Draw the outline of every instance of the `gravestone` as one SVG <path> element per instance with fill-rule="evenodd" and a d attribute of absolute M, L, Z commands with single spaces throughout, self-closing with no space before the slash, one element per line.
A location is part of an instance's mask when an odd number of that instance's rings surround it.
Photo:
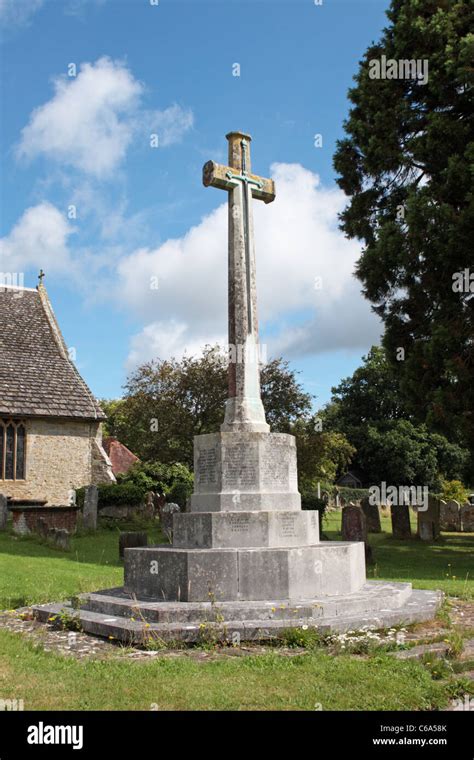
<path fill-rule="evenodd" d="M 367 539 L 367 521 L 362 507 L 352 504 L 342 507 L 342 514 L 341 529 L 343 541 L 353 541 L 364 542 L 364 549 L 366 562 L 370 564 L 373 560 L 372 555 L 372 550 Z"/>
<path fill-rule="evenodd" d="M 168 539 L 171 542 L 173 538 L 173 525 L 174 515 L 180 513 L 180 508 L 178 504 L 172 503 L 165 503 L 160 510 L 160 517 L 161 527 L 164 534 Z"/>
<path fill-rule="evenodd" d="M 149 520 L 153 519 L 155 515 L 155 494 L 152 492 L 147 492 L 145 495 L 145 500 L 143 513 L 145 518 Z"/>
<path fill-rule="evenodd" d="M 463 532 L 474 532 L 474 505 L 468 502 L 461 507 L 460 512 L 461 524 L 461 528 Z"/>
<path fill-rule="evenodd" d="M 6 495 L 0 493 L 0 530 L 5 530 L 7 525 L 8 514 L 7 499 Z"/>
<path fill-rule="evenodd" d="M 440 530 L 447 532 L 457 532 L 461 530 L 461 522 L 460 503 L 454 500 L 445 501 L 441 500 L 440 503 Z"/>
<path fill-rule="evenodd" d="M 366 520 L 368 533 L 382 533 L 379 509 L 378 504 L 372 504 L 369 497 L 364 497 L 361 501 L 361 507 L 364 513 Z"/>
<path fill-rule="evenodd" d="M 121 532 L 119 536 L 119 556 L 121 560 L 124 556 L 124 551 L 126 548 L 143 547 L 148 545 L 148 537 L 146 532 Z"/>
<path fill-rule="evenodd" d="M 429 494 L 428 499 L 428 505 L 427 509 L 423 509 L 417 506 L 417 521 L 418 527 L 417 534 L 420 540 L 428 542 L 435 541 L 440 537 L 440 500 L 432 494 Z"/>
<path fill-rule="evenodd" d="M 346 541 L 367 541 L 367 527 L 365 515 L 363 511 L 360 507 L 353 505 L 347 505 L 342 508 L 342 516 L 341 525 L 342 539 Z"/>
<path fill-rule="evenodd" d="M 392 504 L 390 508 L 392 528 L 392 533 L 394 538 L 400 540 L 405 540 L 411 538 L 411 530 L 409 506 L 405 504 L 398 505 Z"/>
<path fill-rule="evenodd" d="M 98 489 L 96 485 L 90 485 L 85 488 L 85 491 L 83 513 L 83 525 L 86 530 L 97 530 L 98 500 Z"/>
<path fill-rule="evenodd" d="M 38 534 L 41 538 L 47 539 L 49 534 L 49 527 L 44 517 L 39 517 L 37 523 L 36 529 Z"/>
<path fill-rule="evenodd" d="M 56 528 L 53 527 L 49 529 L 48 537 L 52 541 L 53 545 L 65 551 L 70 551 L 70 536 L 69 532 L 65 529 L 61 528 Z"/>

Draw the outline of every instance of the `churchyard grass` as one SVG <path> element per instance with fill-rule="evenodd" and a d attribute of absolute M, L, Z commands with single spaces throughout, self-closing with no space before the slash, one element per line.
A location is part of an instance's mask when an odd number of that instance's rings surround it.
<path fill-rule="evenodd" d="M 392 710 L 439 709 L 446 705 L 453 691 L 432 678 L 428 670 L 421 663 L 413 661 L 399 661 L 386 655 L 358 658 L 346 656 L 333 657 L 319 650 L 287 657 L 277 651 L 253 656 L 220 658 L 198 661 L 184 655 L 177 658 L 160 657 L 152 660 L 134 662 L 127 659 L 126 655 L 112 659 L 80 661 L 41 650 L 16 634 L 0 630 L 0 693 L 3 699 L 24 699 L 24 709 L 69 710 L 173 710 Z"/>
<path fill-rule="evenodd" d="M 114 527 L 100 529 L 95 533 L 86 533 L 71 538 L 71 552 L 65 552 L 52 548 L 34 537 L 18 538 L 10 532 L 0 532 L 0 609 L 9 609 L 31 604 L 66 599 L 79 593 L 117 586 L 123 584 L 123 564 L 118 557 L 118 543 L 119 529 Z M 159 528 L 153 527 L 148 533 L 150 543 L 164 541 Z M 123 530 L 139 530 L 143 527 L 129 523 Z"/>

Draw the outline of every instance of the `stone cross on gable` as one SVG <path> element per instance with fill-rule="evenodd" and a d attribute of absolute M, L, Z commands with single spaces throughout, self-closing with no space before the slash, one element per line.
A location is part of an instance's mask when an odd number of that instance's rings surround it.
<path fill-rule="evenodd" d="M 259 351 L 253 218 L 252 213 L 252 197 L 268 203 L 275 199 L 274 181 L 251 173 L 250 150 L 251 135 L 240 132 L 232 132 L 227 135 L 229 153 L 228 166 L 209 161 L 203 166 L 203 184 L 228 191 L 229 224 L 228 249 L 228 302 L 229 366 L 229 395 L 222 431 L 247 430 L 266 432 L 270 429 L 265 420 L 260 388 Z"/>

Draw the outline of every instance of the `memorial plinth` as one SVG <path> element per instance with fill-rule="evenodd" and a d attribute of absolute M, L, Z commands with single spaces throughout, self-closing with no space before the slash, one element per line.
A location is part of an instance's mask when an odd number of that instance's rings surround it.
<path fill-rule="evenodd" d="M 194 441 L 194 461 L 195 489 L 190 502 L 190 512 L 273 510 L 301 510 L 301 500 L 297 484 L 296 444 L 293 436 L 285 434 L 238 431 L 230 433 L 225 432 L 197 436 Z"/>
<path fill-rule="evenodd" d="M 189 512 L 175 515 L 173 519 L 173 545 L 125 550 L 125 591 L 139 599 L 157 599 L 165 601 L 206 602 L 211 598 L 217 601 L 257 601 L 269 599 L 298 599 L 352 593 L 360 590 L 365 582 L 364 543 L 336 543 L 320 542 L 318 512 L 303 511 L 297 485 L 295 440 L 291 435 L 240 431 L 199 436 L 195 437 L 195 491 L 191 498 Z"/>

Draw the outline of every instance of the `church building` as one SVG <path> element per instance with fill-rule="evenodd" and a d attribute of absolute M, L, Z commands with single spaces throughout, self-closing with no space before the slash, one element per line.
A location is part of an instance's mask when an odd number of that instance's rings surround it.
<path fill-rule="evenodd" d="M 105 415 L 72 361 L 55 317 L 41 276 L 37 289 L 0 286 L 0 492 L 15 500 L 46 501 L 48 506 L 65 505 L 70 504 L 71 490 L 85 485 L 114 482 L 111 463 L 102 445 L 102 425 Z"/>

